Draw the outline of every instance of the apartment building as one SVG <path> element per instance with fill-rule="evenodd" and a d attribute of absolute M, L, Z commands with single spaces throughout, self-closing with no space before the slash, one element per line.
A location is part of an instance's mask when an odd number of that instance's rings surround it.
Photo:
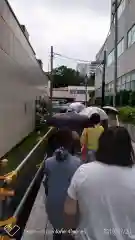
<path fill-rule="evenodd" d="M 87 75 L 88 77 L 92 74 L 95 74 L 95 69 L 96 71 L 97 64 L 93 62 L 94 63 L 85 64 L 87 63 L 78 63 L 76 69 L 80 74 L 84 76 Z"/>
<path fill-rule="evenodd" d="M 90 72 L 90 64 L 84 63 L 78 63 L 76 69 L 80 74 L 84 76 L 87 75 L 89 76 Z"/>
<path fill-rule="evenodd" d="M 117 91 L 124 90 L 124 89 L 128 90 L 132 90 L 135 91 L 135 0 L 119 0 L 118 15 L 118 41 L 117 45 L 118 55 L 118 63 L 117 67 L 118 71 L 117 87 Z M 113 94 L 114 84 L 114 44 L 115 32 L 114 26 L 115 22 L 113 16 L 113 5 L 111 8 L 111 18 L 110 16 L 111 22 L 110 30 L 109 32 L 105 42 L 100 50 L 96 56 L 96 60 L 98 61 L 103 60 L 104 51 L 106 50 L 107 58 L 106 66 L 105 83 L 105 93 L 107 97 L 107 95 L 111 95 Z M 102 68 L 97 68 L 96 70 L 95 83 L 95 95 L 96 99 L 101 97 L 102 74 Z M 114 1 L 112 0 L 112 4 Z"/>

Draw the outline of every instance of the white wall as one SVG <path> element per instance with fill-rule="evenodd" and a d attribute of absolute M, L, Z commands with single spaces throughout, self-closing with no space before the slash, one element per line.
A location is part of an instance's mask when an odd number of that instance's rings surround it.
<path fill-rule="evenodd" d="M 28 43 L 11 11 L 6 1 L 4 0 L 0 0 L 0 157 L 1 157 L 32 131 L 34 127 L 35 117 L 35 98 L 41 95 L 41 91 L 38 85 L 47 85 L 47 78 L 44 74 L 36 60 L 36 58 L 32 49 Z"/>

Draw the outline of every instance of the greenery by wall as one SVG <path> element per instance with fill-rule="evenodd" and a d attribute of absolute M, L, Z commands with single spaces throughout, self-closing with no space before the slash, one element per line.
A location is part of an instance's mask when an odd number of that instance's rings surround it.
<path fill-rule="evenodd" d="M 117 93 L 116 98 L 116 106 L 119 110 L 119 120 L 123 122 L 128 123 L 135 124 L 135 91 L 130 91 L 124 90 Z M 105 96 L 105 105 L 109 105 L 112 106 L 113 104 L 113 96 Z M 101 104 L 101 98 L 97 98 L 95 102 L 95 104 L 100 106 Z"/>
<path fill-rule="evenodd" d="M 127 123 L 135 124 L 135 107 L 126 106 L 124 107 L 119 108 L 119 117 L 120 121 Z"/>
<path fill-rule="evenodd" d="M 116 106 L 118 107 L 123 106 L 127 106 L 127 105 L 131 106 L 135 106 L 135 91 L 130 91 L 125 90 L 118 92 L 116 96 Z M 113 103 L 113 96 L 106 96 L 105 99 L 105 105 L 112 105 Z"/>

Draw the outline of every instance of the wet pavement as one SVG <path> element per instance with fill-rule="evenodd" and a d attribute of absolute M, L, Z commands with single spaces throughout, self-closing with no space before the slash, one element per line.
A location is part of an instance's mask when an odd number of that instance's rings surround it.
<path fill-rule="evenodd" d="M 52 235 L 53 231 L 52 232 L 52 227 L 48 220 L 45 208 L 45 197 L 44 188 L 42 184 L 36 199 L 33 207 L 29 218 L 23 235 L 22 240 L 51 240 L 53 239 Z"/>

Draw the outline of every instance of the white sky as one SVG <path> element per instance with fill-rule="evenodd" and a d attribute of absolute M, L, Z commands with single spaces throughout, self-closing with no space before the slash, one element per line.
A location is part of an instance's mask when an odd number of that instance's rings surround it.
<path fill-rule="evenodd" d="M 110 0 L 8 0 L 21 24 L 25 25 L 30 35 L 30 41 L 36 53 L 37 57 L 41 59 L 44 65 L 44 68 L 47 72 L 48 68 L 50 51 L 51 44 L 54 46 L 54 52 L 55 52 L 74 58 L 91 61 L 95 59 L 95 56 L 104 42 L 109 29 L 110 19 Z M 65 65 L 75 68 L 77 63 L 73 61 L 62 58 L 55 57 L 54 62 L 54 66 Z"/>

